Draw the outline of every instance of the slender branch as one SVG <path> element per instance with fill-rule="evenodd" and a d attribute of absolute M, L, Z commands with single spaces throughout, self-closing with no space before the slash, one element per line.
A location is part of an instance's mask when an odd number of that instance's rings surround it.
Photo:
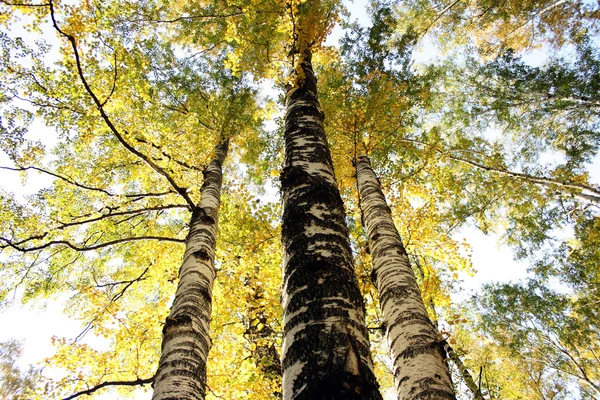
<path fill-rule="evenodd" d="M 16 167 L 12 167 L 0 166 L 0 169 L 15 171 L 19 171 L 34 170 L 42 173 L 47 174 L 80 188 L 88 190 L 100 192 L 112 197 L 117 196 L 123 196 L 129 198 L 133 198 L 132 202 L 147 197 L 160 197 L 176 193 L 175 191 L 171 190 L 160 192 L 121 194 L 112 193 L 104 189 L 89 186 L 77 182 L 69 177 L 60 175 L 54 172 L 38 167 L 32 166 L 24 167 L 20 166 Z"/>
<path fill-rule="evenodd" d="M 113 50 L 114 56 L 114 73 L 113 78 L 112 87 L 110 92 L 105 99 L 101 104 L 102 108 L 108 102 L 114 93 L 116 89 L 116 85 L 118 74 L 118 68 L 117 64 L 118 60 L 117 59 L 117 55 L 116 51 L 109 46 L 103 41 L 105 45 Z"/>
<path fill-rule="evenodd" d="M 24 167 L 20 166 L 16 167 L 10 167 L 0 166 L 0 169 L 8 170 L 13 171 L 19 171 L 34 170 L 50 175 L 54 177 L 62 180 L 77 187 L 88 190 L 101 192 L 109 196 L 114 196 L 114 194 L 109 192 L 106 190 L 101 188 L 97 188 L 81 184 L 69 178 L 47 170 L 38 167 L 32 166 Z"/>
<path fill-rule="evenodd" d="M 10 247 L 16 250 L 25 253 L 40 250 L 57 245 L 63 245 L 77 251 L 91 251 L 118 244 L 142 240 L 155 240 L 181 243 L 185 243 L 185 239 L 181 239 L 169 237 L 153 236 L 141 236 L 137 237 L 122 238 L 90 246 L 81 246 L 65 240 L 61 240 L 51 241 L 38 246 L 35 246 L 27 248 L 21 247 L 10 240 L 0 236 L 0 240 L 6 243 L 5 245 L 0 245 L 0 249 Z"/>
<path fill-rule="evenodd" d="M 195 209 L 195 204 L 189 196 L 187 192 L 186 188 L 181 187 L 174 181 L 173 177 L 162 168 L 155 163 L 146 155 L 136 149 L 126 141 L 121 133 L 115 126 L 103 107 L 104 106 L 90 86 L 84 74 L 77 44 L 75 37 L 63 31 L 58 25 L 56 19 L 52 0 L 49 1 L 52 22 L 55 29 L 60 35 L 66 38 L 70 42 L 74 55 L 76 63 L 78 75 L 86 91 L 92 99 L 105 123 L 122 145 L 133 154 L 141 159 L 155 171 L 164 177 L 180 196 L 182 196 L 191 209 Z M 127 130 L 123 132 L 127 135 Z"/>
<path fill-rule="evenodd" d="M 111 386 L 136 386 L 148 384 L 153 382 L 154 377 L 143 379 L 138 379 L 134 381 L 107 381 L 95 386 L 91 388 L 74 394 L 70 396 L 62 399 L 65 400 L 71 400 L 76 398 L 80 396 L 87 395 L 91 394 L 100 389 Z"/>
<path fill-rule="evenodd" d="M 85 113 L 83 113 L 72 108 L 67 106 L 48 103 L 42 103 L 36 100 L 32 100 L 27 98 L 21 97 L 18 95 L 14 94 L 13 93 L 12 98 L 25 102 L 32 104 L 40 108 L 49 107 L 49 108 L 53 108 L 59 110 L 67 110 L 77 114 L 83 115 Z M 58 101 L 59 103 L 63 103 L 59 101 Z M 57 99 L 53 99 L 55 100 L 57 101 Z"/>
<path fill-rule="evenodd" d="M 48 7 L 51 5 L 48 3 L 32 4 L 20 2 L 9 2 L 5 0 L 0 0 L 0 3 L 2 3 L 9 6 L 24 7 Z"/>
<path fill-rule="evenodd" d="M 447 12 L 462 0 L 455 0 L 454 2 L 449 5 L 437 15 L 435 19 L 423 30 L 421 31 L 420 36 L 424 36 L 433 25 Z"/>
<path fill-rule="evenodd" d="M 133 198 L 135 199 L 131 200 L 133 202 L 145 197 L 160 197 L 176 193 L 171 190 L 167 190 L 169 191 L 152 193 L 134 194 L 126 194 L 123 196 Z"/>
<path fill-rule="evenodd" d="M 458 370 L 463 380 L 473 395 L 473 400 L 483 400 L 485 399 L 481 391 L 480 385 L 476 384 L 474 379 L 469 370 L 464 364 L 459 356 L 446 340 L 442 340 L 442 344 L 450 360 L 454 363 Z"/>
<path fill-rule="evenodd" d="M 168 209 L 183 208 L 187 209 L 187 205 L 176 205 L 168 205 L 152 207 L 145 208 L 125 211 L 111 212 L 116 208 L 108 209 L 110 210 L 108 214 L 105 214 L 98 217 L 92 218 L 86 220 L 80 221 L 67 222 L 65 223 L 58 221 L 61 225 L 54 229 L 63 229 L 72 226 L 81 225 L 113 217 L 134 214 L 141 214 L 146 212 L 155 211 L 160 211 Z"/>
<path fill-rule="evenodd" d="M 534 20 L 535 18 L 560 5 L 567 2 L 567 0 L 559 0 L 554 3 L 547 6 L 533 15 L 523 23 L 511 31 L 507 34 L 507 37 L 510 36 L 517 31 L 521 29 L 525 26 L 530 22 Z"/>
<path fill-rule="evenodd" d="M 514 177 L 540 185 L 546 186 L 557 185 L 561 187 L 579 190 L 587 190 L 595 194 L 593 195 L 579 193 L 573 194 L 577 197 L 579 197 L 596 205 L 600 205 L 600 191 L 588 185 L 580 184 L 568 181 L 562 181 L 555 179 L 542 176 L 540 177 L 522 173 L 519 173 L 502 169 L 488 166 L 472 161 L 455 156 L 447 155 L 450 158 L 456 161 L 467 164 L 480 169 L 497 173 L 503 175 Z"/>
<path fill-rule="evenodd" d="M 162 147 L 152 142 L 145 139 L 134 136 L 134 139 L 138 142 L 146 144 L 160 151 L 163 156 L 169 160 L 174 162 L 184 167 L 184 168 L 191 169 L 202 172 L 203 168 L 198 167 L 177 159 L 172 156 L 163 150 Z"/>
<path fill-rule="evenodd" d="M 95 286 L 96 288 L 111 287 L 119 285 L 125 284 L 129 286 L 133 283 L 140 281 L 145 279 L 144 276 L 148 271 L 150 267 L 146 267 L 146 268 L 141 274 L 141 275 L 134 279 L 125 281 L 110 282 L 105 284 L 98 284 L 98 282 Z"/>
<path fill-rule="evenodd" d="M 593 186 L 569 181 L 564 181 L 543 176 L 537 176 L 510 171 L 503 169 L 480 164 L 480 163 L 449 154 L 450 151 L 460 151 L 460 149 L 444 149 L 422 141 L 414 139 L 403 138 L 399 140 L 435 147 L 436 151 L 455 161 L 467 164 L 473 167 L 498 174 L 517 178 L 521 180 L 548 187 L 554 185 L 558 186 L 564 193 L 564 189 L 574 189 L 580 191 L 587 190 L 593 194 L 577 193 L 573 194 L 574 196 L 598 206 L 600 206 L 600 191 Z"/>
<path fill-rule="evenodd" d="M 109 286 L 109 287 L 113 287 L 119 284 L 125 284 L 125 286 L 116 294 L 112 296 L 108 303 L 104 306 L 102 311 L 99 313 L 91 320 L 74 340 L 74 342 L 78 342 L 81 339 L 90 331 L 94 328 L 94 323 L 100 319 L 102 315 L 105 315 L 109 307 L 124 295 L 127 290 L 135 283 L 145 280 L 144 276 L 148 271 L 150 267 L 146 267 L 146 268 L 137 278 L 127 281 L 123 281 L 112 284 L 100 285 L 96 285 L 97 288 Z"/>
<path fill-rule="evenodd" d="M 165 23 L 173 23 L 183 21 L 195 20 L 200 19 L 212 19 L 227 18 L 244 15 L 244 12 L 240 11 L 241 12 L 234 12 L 227 14 L 209 14 L 186 16 L 182 16 L 171 19 L 154 19 L 143 17 L 143 19 L 131 20 L 127 20 L 130 22 L 136 22 Z"/>

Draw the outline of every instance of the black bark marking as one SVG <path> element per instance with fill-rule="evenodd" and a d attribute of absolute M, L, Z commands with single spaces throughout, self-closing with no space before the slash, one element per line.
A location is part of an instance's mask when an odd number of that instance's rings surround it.
<path fill-rule="evenodd" d="M 208 214 L 206 210 L 199 206 L 194 209 L 191 220 L 194 222 L 198 222 L 204 225 L 214 225 L 216 221 L 215 220 L 212 216 Z"/>
<path fill-rule="evenodd" d="M 192 321 L 190 317 L 186 315 L 178 315 L 180 316 L 172 317 L 167 317 L 164 324 L 162 332 L 165 334 L 167 330 L 173 327 L 185 325 L 191 325 Z"/>
<path fill-rule="evenodd" d="M 194 257 L 205 260 L 209 260 L 211 258 L 206 249 L 201 249 L 192 253 Z"/>

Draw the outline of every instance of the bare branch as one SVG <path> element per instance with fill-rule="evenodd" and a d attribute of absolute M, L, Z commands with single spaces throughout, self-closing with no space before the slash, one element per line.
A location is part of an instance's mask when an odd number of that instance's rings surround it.
<path fill-rule="evenodd" d="M 27 248 L 21 247 L 10 240 L 0 236 L 0 240 L 7 244 L 0 245 L 0 249 L 10 247 L 18 251 L 25 253 L 44 249 L 52 246 L 61 245 L 66 246 L 77 251 L 91 251 L 118 244 L 142 240 L 155 240 L 180 243 L 185 243 L 185 239 L 181 239 L 169 237 L 153 236 L 141 236 L 137 237 L 122 238 L 90 246 L 81 246 L 65 240 L 61 240 L 51 241 L 38 246 L 35 246 Z"/>
<path fill-rule="evenodd" d="M 19 171 L 34 170 L 50 175 L 56 178 L 60 179 L 80 188 L 88 190 L 101 192 L 105 194 L 111 196 L 115 195 L 104 189 L 91 187 L 77 182 L 69 178 L 55 173 L 41 168 L 32 166 L 24 167 L 19 166 L 15 168 L 16 167 L 10 167 L 0 166 L 0 169 L 15 171 Z"/>
<path fill-rule="evenodd" d="M 139 386 L 147 384 L 152 383 L 155 377 L 143 379 L 138 379 L 134 381 L 107 381 L 95 386 L 91 388 L 74 394 L 70 396 L 63 399 L 64 400 L 71 400 L 84 395 L 88 395 L 93 393 L 100 389 L 111 386 Z"/>

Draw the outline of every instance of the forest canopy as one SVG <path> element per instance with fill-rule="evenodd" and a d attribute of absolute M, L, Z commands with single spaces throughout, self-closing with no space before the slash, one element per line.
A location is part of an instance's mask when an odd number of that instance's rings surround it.
<path fill-rule="evenodd" d="M 600 399 L 600 188 L 599 184 L 600 102 L 599 3 L 578 0 L 500 1 L 376 0 L 352 3 L 335 0 L 188 1 L 0 0 L 0 308 L 60 309 L 80 326 L 71 336 L 52 336 L 53 354 L 32 367 L 17 362 L 26 344 L 13 339 L 0 342 L 0 397 L 9 399 L 92 398 L 213 399 L 414 399 Z M 476 273 L 468 230 L 497 237 L 523 268 L 523 279 L 487 283 L 472 294 L 462 284 Z"/>

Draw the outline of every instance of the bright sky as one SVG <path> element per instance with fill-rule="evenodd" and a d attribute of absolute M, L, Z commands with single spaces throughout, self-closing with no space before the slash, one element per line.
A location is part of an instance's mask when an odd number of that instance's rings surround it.
<path fill-rule="evenodd" d="M 25 340 L 26 345 L 21 365 L 39 362 L 54 353 L 49 341 L 52 336 L 74 337 L 81 331 L 81 324 L 66 317 L 61 311 L 65 298 L 59 299 L 42 310 L 30 306 L 21 307 L 15 305 L 0 313 L 0 342 L 12 337 Z M 498 246 L 498 237 L 493 235 L 486 236 L 473 228 L 464 228 L 454 236 L 458 239 L 466 238 L 472 247 L 472 261 L 477 274 L 473 277 L 464 277 L 464 286 L 466 293 L 461 297 L 466 298 L 468 293 L 476 291 L 484 282 L 518 280 L 526 276 L 527 265 L 513 260 L 510 249 Z M 29 174 L 27 185 L 23 186 L 19 174 L 3 171 L 0 174 L 0 186 L 4 189 L 22 196 L 36 192 L 50 183 L 48 179 L 35 173 Z M 356 0 L 354 4 L 348 4 L 353 20 L 357 19 L 364 25 L 368 24 L 368 15 L 365 9 L 366 1 Z M 53 132 L 38 122 L 31 133 L 31 137 L 38 138 L 51 146 L 53 142 Z M 600 182 L 600 158 L 597 158 L 591 170 L 591 182 Z M 342 35 L 342 30 L 336 29 L 328 40 L 328 44 L 334 44 Z M 542 62 L 545 54 L 537 52 L 531 56 L 531 63 Z M 7 156 L 0 152 L 0 165 L 10 165 Z M 419 59 L 426 60 L 434 56 L 426 51 L 419 55 Z M 150 393 L 139 395 L 138 399 L 151 398 Z M 85 340 L 94 342 L 93 335 L 88 333 Z M 109 395 L 105 398 L 115 398 Z"/>

